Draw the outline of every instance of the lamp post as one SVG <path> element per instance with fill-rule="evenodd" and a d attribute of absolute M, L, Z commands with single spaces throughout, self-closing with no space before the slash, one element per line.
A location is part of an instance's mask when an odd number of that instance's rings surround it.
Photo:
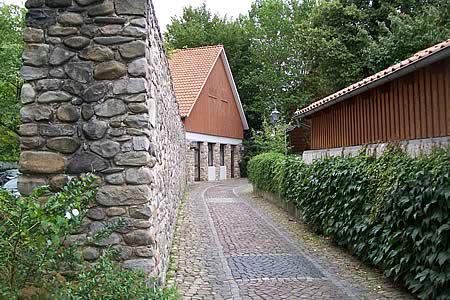
<path fill-rule="evenodd" d="M 273 130 L 275 134 L 276 128 L 275 126 L 278 121 L 279 121 L 281 114 L 276 108 L 269 114 L 270 121 L 273 127 Z M 287 142 L 287 133 L 285 128 L 284 130 L 284 139 L 285 153 L 286 157 L 288 155 Z"/>
<path fill-rule="evenodd" d="M 271 124 L 274 126 L 275 126 L 275 125 L 279 120 L 281 113 L 275 108 L 270 114 L 269 116 Z"/>

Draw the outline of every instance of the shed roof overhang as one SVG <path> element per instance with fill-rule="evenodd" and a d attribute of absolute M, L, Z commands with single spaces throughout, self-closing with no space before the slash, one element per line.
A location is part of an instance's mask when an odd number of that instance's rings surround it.
<path fill-rule="evenodd" d="M 294 113 L 294 118 L 301 119 L 311 115 L 326 108 L 365 92 L 413 72 L 418 69 L 432 64 L 445 58 L 450 57 L 450 39 L 421 51 L 415 54 L 409 58 L 401 62 L 345 88 L 304 108 L 299 110 Z"/>

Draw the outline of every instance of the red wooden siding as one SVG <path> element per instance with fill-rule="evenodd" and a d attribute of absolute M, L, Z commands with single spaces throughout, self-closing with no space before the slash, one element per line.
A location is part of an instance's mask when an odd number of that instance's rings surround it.
<path fill-rule="evenodd" d="M 310 144 L 311 140 L 311 133 L 309 129 L 301 128 L 296 128 L 294 129 L 288 133 L 289 137 L 289 146 L 291 147 L 291 151 L 294 153 L 298 153 L 312 149 L 311 148 Z"/>
<path fill-rule="evenodd" d="M 226 137 L 242 139 L 244 130 L 242 122 L 234 97 L 230 83 L 226 74 L 225 68 L 221 56 L 213 69 L 197 101 L 194 105 L 190 114 L 184 121 L 186 131 L 204 134 Z"/>
<path fill-rule="evenodd" d="M 446 59 L 378 87 L 329 107 L 310 116 L 312 126 L 311 149 L 320 149 L 404 140 L 437 137 L 450 135 L 450 59 Z"/>

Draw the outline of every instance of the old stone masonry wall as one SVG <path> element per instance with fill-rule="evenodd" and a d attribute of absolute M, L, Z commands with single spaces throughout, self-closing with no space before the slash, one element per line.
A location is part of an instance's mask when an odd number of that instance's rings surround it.
<path fill-rule="evenodd" d="M 90 221 L 78 235 L 73 236 L 72 240 L 84 240 L 89 232 L 94 232 L 121 216 L 127 224 L 95 247 L 86 247 L 83 253 L 86 260 L 96 260 L 105 246 L 112 245 L 119 251 L 124 268 L 142 267 L 151 275 L 164 280 L 177 209 L 185 180 L 185 149 L 184 132 L 173 90 L 166 57 L 151 0 L 27 0 L 27 27 L 24 32 L 25 48 L 23 55 L 24 66 L 21 71 L 25 82 L 22 91 L 22 107 L 21 143 L 23 151 L 20 160 L 20 168 L 24 174 L 19 181 L 19 189 L 27 195 L 37 185 L 48 184 L 54 188 L 60 188 L 69 177 L 93 171 L 102 179 L 102 185 L 97 196 L 96 206 L 89 209 Z"/>

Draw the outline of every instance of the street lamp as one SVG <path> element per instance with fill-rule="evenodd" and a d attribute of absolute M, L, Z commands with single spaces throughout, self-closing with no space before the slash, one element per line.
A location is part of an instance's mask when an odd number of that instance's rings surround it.
<path fill-rule="evenodd" d="M 269 115 L 270 121 L 273 127 L 273 131 L 275 135 L 275 127 L 276 123 L 280 120 L 281 113 L 275 108 Z M 286 157 L 288 153 L 287 138 L 287 133 L 285 128 L 284 130 L 284 134 L 285 152 Z"/>
<path fill-rule="evenodd" d="M 275 108 L 270 114 L 270 116 L 269 114 L 271 124 L 274 125 L 279 121 L 281 113 Z"/>

